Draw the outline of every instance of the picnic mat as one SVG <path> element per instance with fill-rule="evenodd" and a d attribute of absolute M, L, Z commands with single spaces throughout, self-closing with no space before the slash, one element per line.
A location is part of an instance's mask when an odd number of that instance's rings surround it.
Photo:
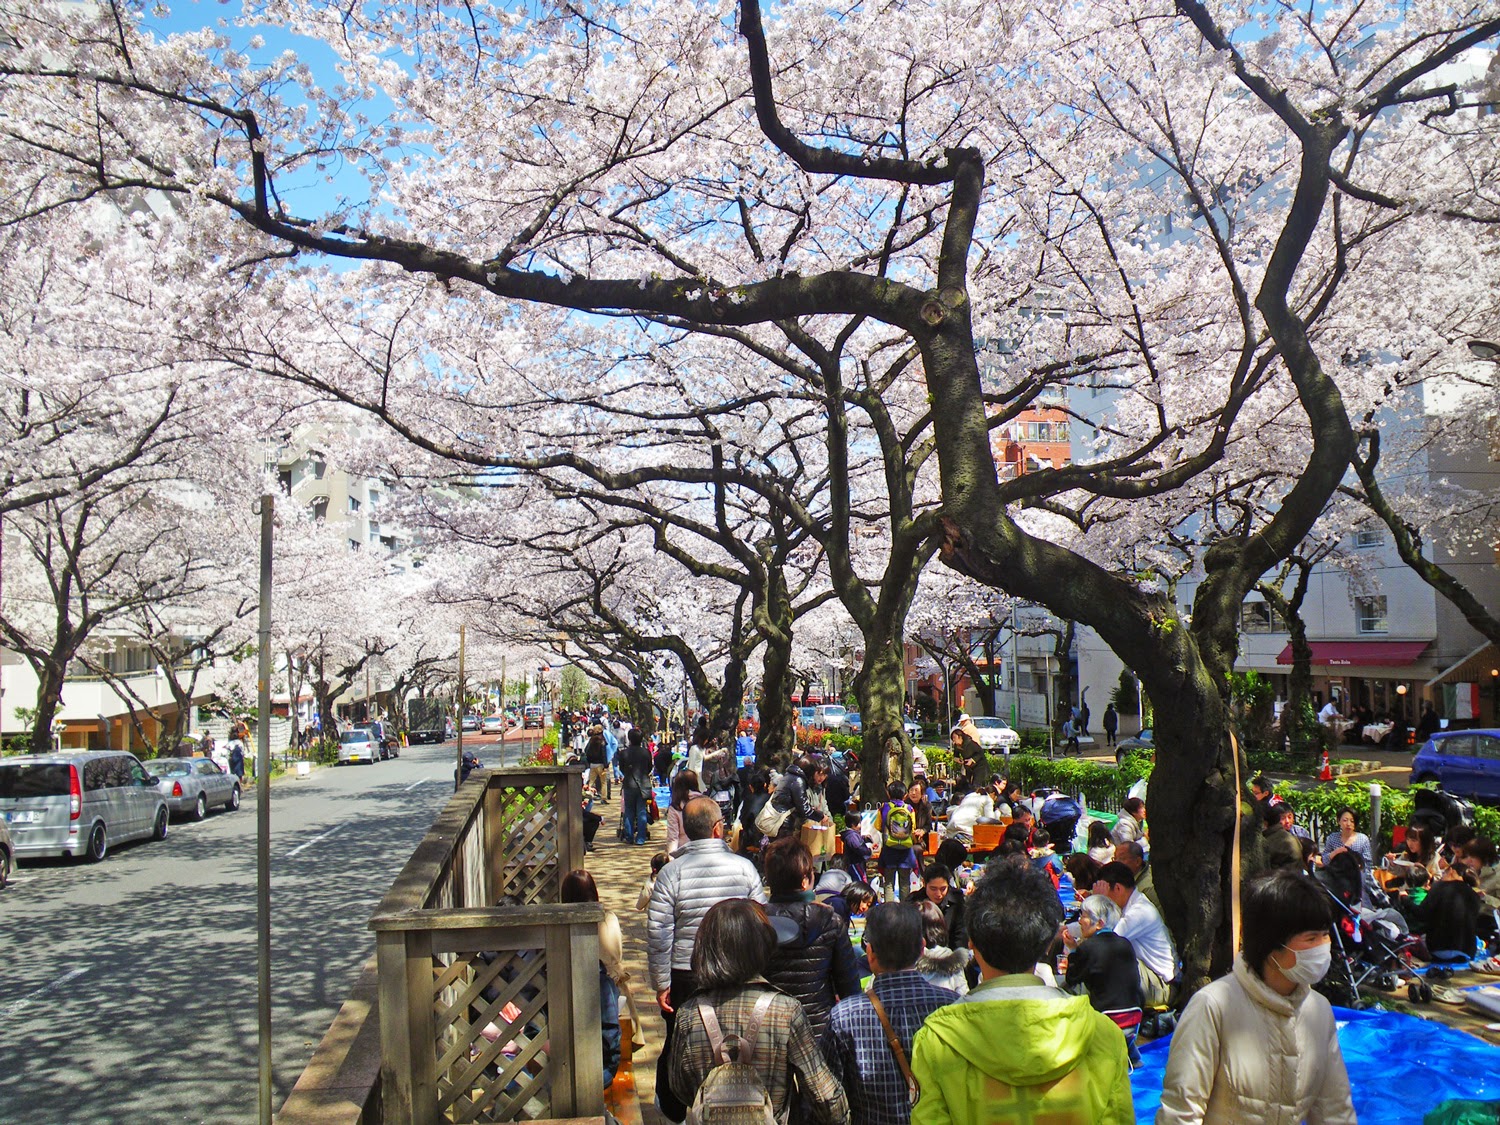
<path fill-rule="evenodd" d="M 1340 1044 L 1349 1073 L 1357 1117 L 1361 1125 L 1413 1125 L 1441 1104 L 1455 1099 L 1500 1100 L 1500 1048 L 1443 1024 L 1393 1012 L 1366 1012 L 1335 1007 Z M 1171 1037 L 1141 1044 L 1142 1065 L 1131 1074 L 1136 1120 L 1141 1125 L 1152 1122 L 1161 1099 L 1161 1090 Z"/>

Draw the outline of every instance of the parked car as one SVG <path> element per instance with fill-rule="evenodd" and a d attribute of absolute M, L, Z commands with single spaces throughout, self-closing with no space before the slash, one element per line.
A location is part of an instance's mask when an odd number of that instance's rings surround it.
<path fill-rule="evenodd" d="M 541 729 L 544 724 L 544 712 L 542 706 L 538 704 L 528 704 L 523 709 L 523 729 Z"/>
<path fill-rule="evenodd" d="M 357 729 L 364 729 L 370 731 L 378 742 L 383 760 L 399 756 L 399 741 L 391 729 L 381 719 L 357 725 Z"/>
<path fill-rule="evenodd" d="M 844 734 L 857 735 L 862 733 L 861 715 L 857 712 L 847 712 L 839 726 L 839 730 Z"/>
<path fill-rule="evenodd" d="M 903 724 L 905 732 L 910 739 L 914 742 L 922 737 L 923 733 L 923 728 L 922 724 L 913 718 L 906 717 Z"/>
<path fill-rule="evenodd" d="M 340 736 L 337 764 L 360 762 L 372 764 L 384 758 L 378 737 L 366 727 L 357 727 L 346 731 Z"/>
<path fill-rule="evenodd" d="M 1117 764 L 1122 761 L 1124 756 L 1131 751 L 1142 750 L 1149 752 L 1154 752 L 1154 728 L 1144 728 L 1136 735 L 1118 740 L 1116 744 L 1116 758 Z"/>
<path fill-rule="evenodd" d="M 1495 801 L 1500 800 L 1500 729 L 1483 728 L 1467 730 L 1437 732 L 1422 745 L 1413 759 L 1410 777 L 1411 782 L 1437 782 L 1442 790 L 1457 796 Z"/>
<path fill-rule="evenodd" d="M 839 730 L 847 711 L 842 705 L 834 704 L 818 705 L 814 710 L 811 726 L 825 730 L 835 731 Z"/>
<path fill-rule="evenodd" d="M 64 751 L 56 754 L 22 756 L 0 760 L 0 812 L 9 827 L 15 858 L 51 856 L 85 856 L 92 861 L 103 860 L 111 846 L 134 839 L 167 837 L 169 815 L 166 801 L 156 786 L 157 779 L 130 753 L 105 751 Z"/>
<path fill-rule="evenodd" d="M 14 863 L 14 848 L 8 828 L 4 819 L 0 816 L 0 890 L 3 890 L 7 882 Z"/>
<path fill-rule="evenodd" d="M 808 706 L 797 709 L 796 725 L 806 728 L 812 726 L 814 721 L 817 709 L 816 707 Z"/>
<path fill-rule="evenodd" d="M 480 719 L 474 715 L 464 715 L 461 721 L 461 728 L 464 732 L 469 733 L 478 732 L 480 729 Z"/>
<path fill-rule="evenodd" d="M 226 812 L 236 811 L 242 802 L 239 780 L 208 758 L 173 758 L 153 760 L 152 768 L 157 780 L 157 789 L 166 799 L 169 811 L 175 815 L 190 815 L 196 820 L 202 821 L 210 808 L 223 807 Z"/>
<path fill-rule="evenodd" d="M 506 730 L 507 718 L 503 715 L 491 715 L 485 717 L 482 721 L 481 728 L 483 733 L 502 733 Z"/>
<path fill-rule="evenodd" d="M 1021 740 L 1020 735 L 1001 718 L 993 716 L 979 716 L 971 720 L 977 731 L 976 739 L 984 751 L 994 751 L 1013 752 L 1019 749 Z"/>

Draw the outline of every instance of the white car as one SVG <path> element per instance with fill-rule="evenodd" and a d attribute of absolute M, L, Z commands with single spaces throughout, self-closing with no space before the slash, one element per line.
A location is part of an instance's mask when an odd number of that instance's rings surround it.
<path fill-rule="evenodd" d="M 982 716 L 971 720 L 977 731 L 976 740 L 985 751 L 995 751 L 1014 752 L 1020 748 L 1021 736 L 1000 717 Z"/>
<path fill-rule="evenodd" d="M 821 705 L 815 708 L 813 717 L 810 725 L 824 730 L 837 731 L 841 728 L 847 713 L 846 708 L 841 705 Z"/>
<path fill-rule="evenodd" d="M 492 715 L 484 717 L 481 726 L 483 733 L 503 733 L 506 728 L 506 716 L 502 715 Z"/>

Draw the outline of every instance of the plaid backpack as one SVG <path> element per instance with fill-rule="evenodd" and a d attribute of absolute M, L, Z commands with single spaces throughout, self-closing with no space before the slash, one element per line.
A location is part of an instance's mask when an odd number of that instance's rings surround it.
<path fill-rule="evenodd" d="M 765 1081 L 754 1065 L 755 1042 L 762 1022 L 776 994 L 767 990 L 758 998 L 744 1035 L 738 1037 L 734 1058 L 730 1058 L 728 1047 L 715 1012 L 706 999 L 698 1000 L 698 1009 L 708 1035 L 714 1064 L 697 1091 L 686 1118 L 687 1125 L 777 1125 L 777 1120 Z"/>

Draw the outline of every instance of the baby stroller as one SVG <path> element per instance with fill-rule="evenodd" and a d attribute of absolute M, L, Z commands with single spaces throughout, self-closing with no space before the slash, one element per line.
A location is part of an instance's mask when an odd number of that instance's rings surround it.
<path fill-rule="evenodd" d="M 1072 850 L 1077 825 L 1083 814 L 1083 809 L 1077 800 L 1060 792 L 1050 791 L 1044 795 L 1041 804 L 1039 819 L 1043 828 L 1047 831 L 1056 854 L 1063 855 Z"/>
<path fill-rule="evenodd" d="M 1322 870 L 1315 873 L 1315 878 L 1334 904 L 1334 923 L 1331 930 L 1333 958 L 1329 972 L 1316 988 L 1334 1004 L 1354 1008 L 1361 1007 L 1360 989 L 1368 985 L 1384 991 L 1393 991 L 1410 972 L 1410 958 L 1419 941 L 1404 930 L 1398 922 L 1388 917 L 1363 918 L 1359 910 L 1363 877 L 1362 866 L 1356 856 L 1346 853 L 1335 858 Z"/>
<path fill-rule="evenodd" d="M 1460 825 L 1472 825 L 1474 821 L 1473 808 L 1469 803 L 1441 790 L 1414 789 L 1412 793 L 1413 810 L 1408 825 L 1423 825 L 1436 837 L 1446 837 L 1451 829 Z"/>

